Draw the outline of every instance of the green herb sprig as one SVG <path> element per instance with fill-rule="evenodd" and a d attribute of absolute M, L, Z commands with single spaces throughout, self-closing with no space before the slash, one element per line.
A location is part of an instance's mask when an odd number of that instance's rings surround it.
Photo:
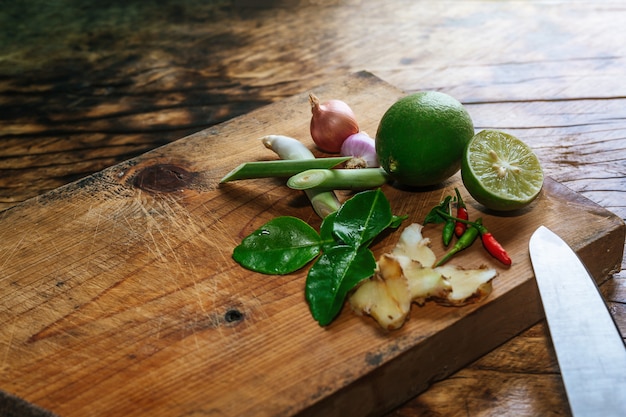
<path fill-rule="evenodd" d="M 381 190 L 377 189 L 358 193 L 348 200 L 335 212 L 324 218 L 319 233 L 304 221 L 290 216 L 280 216 L 268 222 L 245 238 L 233 251 L 233 258 L 245 268 L 267 274 L 287 274 L 298 270 L 316 258 L 307 275 L 305 286 L 305 296 L 314 319 L 322 326 L 330 324 L 340 311 L 349 291 L 361 281 L 373 275 L 376 265 L 375 258 L 369 247 L 376 237 L 387 228 L 397 228 L 407 216 L 396 216 L 392 214 L 389 202 Z"/>

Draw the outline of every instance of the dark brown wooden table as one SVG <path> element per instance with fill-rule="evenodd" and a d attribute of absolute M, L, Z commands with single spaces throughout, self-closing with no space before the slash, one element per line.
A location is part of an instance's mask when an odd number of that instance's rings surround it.
<path fill-rule="evenodd" d="M 355 71 L 366 70 L 409 93 L 421 90 L 441 90 L 464 102 L 478 129 L 499 128 L 519 136 L 536 150 L 546 174 L 621 217 L 626 218 L 626 42 L 626 5 L 620 2 L 512 1 L 437 2 L 406 0 L 207 1 L 126 2 L 82 5 L 67 0 L 39 4 L 3 3 L 0 24 L 0 209 L 8 209 L 20 202 L 200 130 Z M 532 416 L 569 415 L 565 393 L 546 325 L 541 322 L 445 380 L 433 383 L 431 388 L 388 416 Z M 600 286 L 622 334 L 626 334 L 626 269 L 624 264 Z"/>

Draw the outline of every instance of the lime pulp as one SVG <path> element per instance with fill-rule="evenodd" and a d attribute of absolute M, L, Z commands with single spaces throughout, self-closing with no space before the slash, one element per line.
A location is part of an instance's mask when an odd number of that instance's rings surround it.
<path fill-rule="evenodd" d="M 497 130 L 483 130 L 475 135 L 468 143 L 463 156 L 461 171 L 463 183 L 470 194 L 477 201 L 489 209 L 500 211 L 508 211 L 523 208 L 532 202 L 538 195 L 543 185 L 544 177 L 540 162 L 531 148 L 521 140 L 510 134 Z"/>

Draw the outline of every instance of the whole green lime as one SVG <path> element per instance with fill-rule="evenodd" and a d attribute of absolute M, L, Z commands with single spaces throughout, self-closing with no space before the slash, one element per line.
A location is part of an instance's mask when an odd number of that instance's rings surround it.
<path fill-rule="evenodd" d="M 444 93 L 433 91 L 424 91 L 405 96 L 393 104 L 382 117 L 376 133 L 376 150 L 381 167 L 397 182 L 410 186 L 427 186 L 439 184 L 459 171 L 465 146 L 474 134 L 473 122 L 468 112 L 458 100 Z"/>

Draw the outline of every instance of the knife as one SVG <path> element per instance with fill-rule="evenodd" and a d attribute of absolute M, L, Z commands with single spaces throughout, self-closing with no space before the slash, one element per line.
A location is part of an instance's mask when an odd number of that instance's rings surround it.
<path fill-rule="evenodd" d="M 573 250 L 557 235 L 544 226 L 540 226 L 530 238 L 529 251 L 547 322 L 573 417 L 597 416 L 602 417 L 626 417 L 626 347 L 594 280 Z"/>

